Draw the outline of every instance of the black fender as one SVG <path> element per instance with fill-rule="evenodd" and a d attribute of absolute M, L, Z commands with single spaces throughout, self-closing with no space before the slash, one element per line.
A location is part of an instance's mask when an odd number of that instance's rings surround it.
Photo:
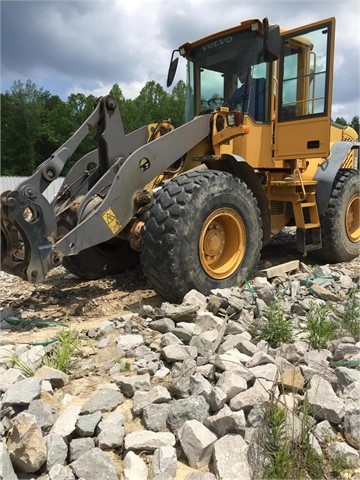
<path fill-rule="evenodd" d="M 269 243 L 271 234 L 271 216 L 269 202 L 260 180 L 258 176 L 242 156 L 233 154 L 223 154 L 220 160 L 206 160 L 203 162 L 209 169 L 225 171 L 236 176 L 244 182 L 252 192 L 257 201 L 262 217 L 263 239 L 263 247 Z"/>
<path fill-rule="evenodd" d="M 346 157 L 349 154 L 350 150 L 360 149 L 360 142 L 338 141 L 332 146 L 329 157 L 321 164 L 319 165 L 315 174 L 314 178 L 318 183 L 316 191 L 316 198 L 320 217 L 325 213 L 332 193 L 334 180 Z M 359 169 L 359 154 L 358 152 L 357 164 L 354 168 Z"/>

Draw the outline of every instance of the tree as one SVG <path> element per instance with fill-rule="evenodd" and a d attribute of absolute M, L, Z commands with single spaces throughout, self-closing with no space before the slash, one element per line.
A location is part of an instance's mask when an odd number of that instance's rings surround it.
<path fill-rule="evenodd" d="M 346 120 L 342 117 L 337 117 L 335 121 L 335 123 L 343 126 L 347 126 L 348 125 Z"/>
<path fill-rule="evenodd" d="M 350 123 L 350 125 L 357 133 L 359 137 L 359 116 L 357 115 L 353 117 Z"/>

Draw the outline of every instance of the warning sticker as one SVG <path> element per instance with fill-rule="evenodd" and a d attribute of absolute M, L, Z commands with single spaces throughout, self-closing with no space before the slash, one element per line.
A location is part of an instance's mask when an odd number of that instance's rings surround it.
<path fill-rule="evenodd" d="M 110 208 L 103 213 L 102 212 L 102 216 L 105 222 L 111 231 L 114 235 L 121 229 L 121 225 L 116 215 L 113 210 Z"/>

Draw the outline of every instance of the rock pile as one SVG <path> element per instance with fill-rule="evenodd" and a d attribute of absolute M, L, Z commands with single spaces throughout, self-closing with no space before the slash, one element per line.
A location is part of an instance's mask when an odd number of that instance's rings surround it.
<path fill-rule="evenodd" d="M 0 345 L 1 436 L 0 447 L 0 479 L 10 480 L 35 478 L 43 480 L 100 479 L 150 480 L 185 479 L 189 480 L 238 479 L 244 480 L 260 478 L 269 458 L 262 442 L 264 428 L 264 409 L 273 401 L 286 408 L 286 430 L 288 437 L 297 440 L 304 425 L 304 404 L 308 405 L 309 439 L 319 456 L 340 457 L 344 466 L 359 476 L 360 426 L 360 338 L 339 335 L 324 348 L 316 351 L 311 348 L 302 327 L 311 304 L 321 305 L 330 300 L 340 312 L 344 310 L 348 293 L 359 281 L 359 273 L 345 267 L 335 270 L 325 266 L 311 271 L 301 263 L 299 269 L 290 273 L 268 272 L 243 286 L 213 291 L 209 298 L 195 291 L 188 292 L 181 305 L 163 303 L 159 309 L 144 305 L 139 316 L 131 313 L 107 320 L 81 337 L 84 357 L 70 376 L 44 364 L 43 358 L 52 346 Z M 276 346 L 257 337 L 254 325 L 266 320 L 267 307 L 276 297 L 286 316 L 293 319 L 297 341 Z M 79 378 L 101 377 L 102 381 L 95 391 L 84 392 L 80 401 L 72 392 L 71 386 Z M 14 367 L 11 358 L 15 355 L 35 371 L 35 375 L 27 378 L 22 369 Z M 94 351 L 108 350 L 108 360 L 100 366 L 92 361 Z M 181 461 L 191 467 L 182 477 L 179 471 Z"/>

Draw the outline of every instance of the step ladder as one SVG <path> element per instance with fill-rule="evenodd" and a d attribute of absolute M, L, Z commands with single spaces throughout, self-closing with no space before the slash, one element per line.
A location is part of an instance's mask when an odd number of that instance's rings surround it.
<path fill-rule="evenodd" d="M 296 179 L 274 180 L 270 180 L 270 199 L 273 200 L 291 202 L 294 214 L 296 227 L 296 240 L 297 250 L 304 253 L 321 248 L 322 246 L 320 220 L 316 200 L 316 189 L 317 181 L 306 181 L 302 180 L 300 174 Z"/>

